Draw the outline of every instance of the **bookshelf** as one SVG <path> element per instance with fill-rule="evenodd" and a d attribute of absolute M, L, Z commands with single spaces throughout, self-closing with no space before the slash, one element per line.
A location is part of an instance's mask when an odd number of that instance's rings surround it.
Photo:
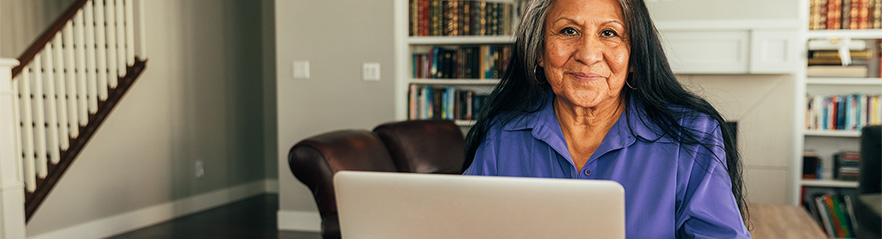
<path fill-rule="evenodd" d="M 793 204 L 803 205 L 827 232 L 828 237 L 854 237 L 838 234 L 842 229 L 831 227 L 831 222 L 824 221 L 817 204 L 811 205 L 812 199 L 820 200 L 818 195 L 833 194 L 833 205 L 845 205 L 841 208 L 847 208 L 858 186 L 858 182 L 854 180 L 841 180 L 834 177 L 834 155 L 840 158 L 854 159 L 843 152 L 855 152 L 859 151 L 860 129 L 863 125 L 879 124 L 878 120 L 863 119 L 867 122 L 860 121 L 861 117 L 879 115 L 881 110 L 873 105 L 873 98 L 882 95 L 882 45 L 882 24 L 877 20 L 874 27 L 874 19 L 881 19 L 882 15 L 873 16 L 873 7 L 878 1 L 802 0 L 800 16 L 804 23 L 805 61 L 797 78 L 796 88 L 797 102 L 794 111 L 797 115 L 798 123 L 794 161 L 796 171 L 793 175 L 795 184 L 792 200 Z M 826 67 L 834 67 L 844 69 L 841 65 L 842 58 L 824 63 L 818 52 L 851 52 L 854 56 L 849 67 L 856 71 L 834 73 L 814 71 Z M 820 159 L 822 170 L 814 171 L 822 177 L 814 179 L 802 179 L 803 153 L 811 150 Z M 859 17 L 856 24 L 849 24 L 850 20 L 839 19 L 831 22 L 825 15 L 821 18 L 821 12 L 836 8 L 827 8 L 841 2 L 840 17 L 851 18 L 843 14 L 868 10 L 868 19 Z M 833 116 L 846 115 L 842 117 L 825 117 L 822 112 L 836 112 Z M 841 29 L 823 29 L 838 22 Z M 855 5 L 855 10 L 841 10 L 850 8 Z M 845 210 L 844 216 L 848 216 L 849 212 Z M 844 102 L 834 106 L 835 102 Z M 830 5 L 816 6 L 825 3 Z M 831 65 L 817 67 L 824 64 Z M 865 99 L 868 103 L 860 100 Z"/>
<path fill-rule="evenodd" d="M 449 1 L 443 0 L 395 0 L 395 22 L 396 76 L 395 117 L 400 120 L 433 118 L 454 120 L 457 125 L 466 129 L 474 124 L 473 118 L 476 106 L 492 91 L 493 87 L 499 83 L 503 64 L 511 50 L 510 45 L 514 43 L 512 32 L 517 21 L 517 0 Z"/>
<path fill-rule="evenodd" d="M 857 182 L 853 181 L 829 180 L 820 180 L 804 179 L 800 181 L 803 186 L 815 187 L 819 187 L 842 188 L 857 188 L 858 184 Z"/>

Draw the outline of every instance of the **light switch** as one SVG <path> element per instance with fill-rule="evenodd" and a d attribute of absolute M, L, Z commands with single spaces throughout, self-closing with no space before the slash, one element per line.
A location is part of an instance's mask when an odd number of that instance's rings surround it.
<path fill-rule="evenodd" d="M 309 65 L 309 61 L 294 61 L 293 64 L 293 78 L 296 79 L 308 79 L 310 76 L 309 69 L 310 69 Z"/>
<path fill-rule="evenodd" d="M 380 79 L 380 63 L 376 62 L 367 62 L 363 63 L 363 80 L 368 81 L 379 81 Z"/>

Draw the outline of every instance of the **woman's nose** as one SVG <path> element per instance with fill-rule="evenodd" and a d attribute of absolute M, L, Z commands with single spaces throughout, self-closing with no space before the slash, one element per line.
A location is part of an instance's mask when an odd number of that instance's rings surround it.
<path fill-rule="evenodd" d="M 599 39 L 596 37 L 586 37 L 577 47 L 575 54 L 575 59 L 580 62 L 586 65 L 591 65 L 597 62 L 602 60 L 603 52 L 602 46 Z"/>

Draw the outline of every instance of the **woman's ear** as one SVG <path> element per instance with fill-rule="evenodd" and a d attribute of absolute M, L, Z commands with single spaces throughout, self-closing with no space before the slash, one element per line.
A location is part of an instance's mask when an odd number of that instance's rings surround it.
<path fill-rule="evenodd" d="M 539 67 L 540 67 L 544 68 L 544 64 L 543 57 L 539 57 L 538 62 Z"/>

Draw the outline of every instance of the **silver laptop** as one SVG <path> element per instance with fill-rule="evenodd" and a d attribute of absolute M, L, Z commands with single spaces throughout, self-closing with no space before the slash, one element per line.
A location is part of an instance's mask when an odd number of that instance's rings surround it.
<path fill-rule="evenodd" d="M 472 176 L 365 172 L 344 171 L 336 174 L 334 180 L 342 239 L 443 239 L 530 238 L 625 238 L 624 191 L 621 185 L 613 181 Z"/>

